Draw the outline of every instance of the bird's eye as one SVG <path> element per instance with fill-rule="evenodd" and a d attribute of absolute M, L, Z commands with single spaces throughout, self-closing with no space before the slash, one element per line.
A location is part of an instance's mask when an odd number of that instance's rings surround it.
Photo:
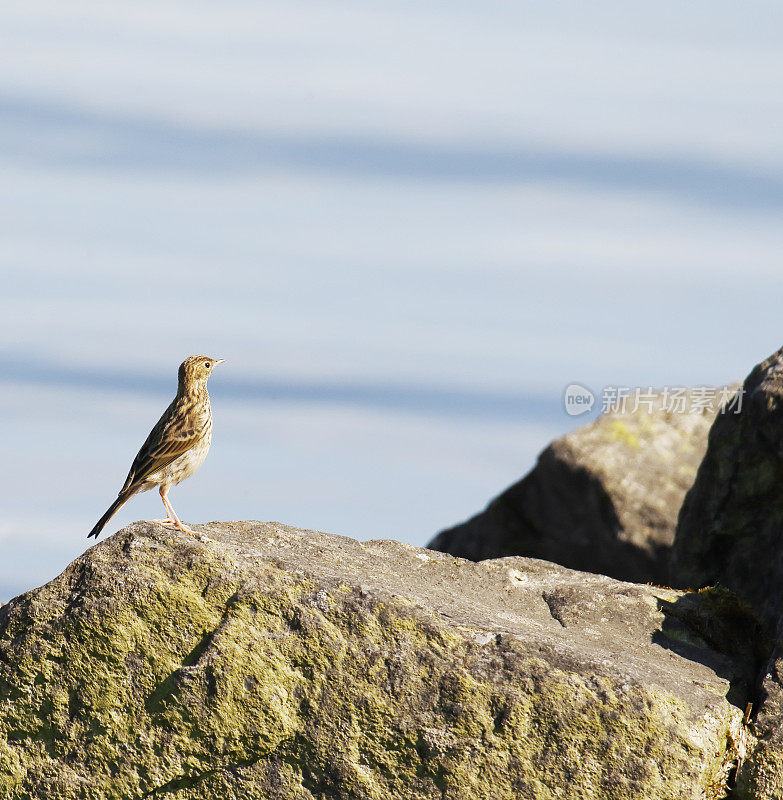
<path fill-rule="evenodd" d="M 205 362 L 204 366 L 205 366 L 206 369 L 210 369 L 212 365 L 211 364 L 210 362 Z"/>

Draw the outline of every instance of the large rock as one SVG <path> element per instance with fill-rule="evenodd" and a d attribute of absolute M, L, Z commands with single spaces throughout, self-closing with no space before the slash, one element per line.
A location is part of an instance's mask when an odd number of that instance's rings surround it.
<path fill-rule="evenodd" d="M 718 584 L 729 588 L 750 605 L 764 621 L 773 644 L 760 664 L 754 731 L 759 738 L 759 747 L 740 772 L 738 797 L 783 798 L 783 349 L 756 366 L 744 382 L 741 413 L 720 415 L 710 431 L 708 449 L 695 482 L 682 507 L 673 553 L 673 580 L 680 585 L 695 587 Z"/>
<path fill-rule="evenodd" d="M 16 598 L 0 610 L 0 797 L 105 800 L 148 797 L 289 800 L 452 800 L 588 798 L 592 800 L 718 800 L 747 744 L 742 718 L 755 640 L 753 622 L 730 594 L 720 589 L 691 594 L 624 583 L 521 557 L 475 563 L 385 540 L 367 543 L 265 523 L 215 523 L 202 528 L 212 539 L 198 539 L 148 523 L 136 523 L 90 549 L 53 582 Z"/>
<path fill-rule="evenodd" d="M 681 586 L 697 587 L 721 583 L 734 589 L 761 611 L 772 625 L 783 616 L 783 596 L 779 591 L 783 568 L 780 545 L 783 528 L 783 353 L 782 349 L 755 367 L 744 382 L 739 413 L 719 414 L 709 434 L 708 448 L 695 481 L 682 506 L 672 556 L 672 578 Z"/>
<path fill-rule="evenodd" d="M 706 448 L 706 440 L 718 403 L 696 403 L 693 393 L 685 396 L 682 409 L 658 393 L 652 405 L 641 405 L 637 412 L 613 412 L 552 442 L 540 455 L 533 470 L 489 503 L 486 509 L 468 521 L 439 533 L 428 546 L 432 549 L 475 560 L 520 555 L 542 558 L 573 568 L 638 582 L 667 583 L 669 555 L 680 507 Z"/>

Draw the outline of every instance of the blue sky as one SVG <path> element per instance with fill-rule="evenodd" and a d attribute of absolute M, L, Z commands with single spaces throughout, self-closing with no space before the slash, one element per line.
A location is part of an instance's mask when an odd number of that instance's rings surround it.
<path fill-rule="evenodd" d="M 0 600 L 51 578 L 86 546 L 86 534 L 120 487 L 135 452 L 173 393 L 177 365 L 189 353 L 205 352 L 228 360 L 213 377 L 214 448 L 201 472 L 171 494 L 184 520 L 271 519 L 367 539 L 389 537 L 422 545 L 440 528 L 466 517 L 527 470 L 549 439 L 580 423 L 562 413 L 561 390 L 574 380 L 589 386 L 710 384 L 737 379 L 779 345 L 783 190 L 781 8 L 776 3 L 615 3 L 139 2 L 9 2 L 0 11 L 0 315 L 3 490 L 0 520 Z M 150 494 L 133 499 L 109 527 L 160 514 L 159 499 Z"/>

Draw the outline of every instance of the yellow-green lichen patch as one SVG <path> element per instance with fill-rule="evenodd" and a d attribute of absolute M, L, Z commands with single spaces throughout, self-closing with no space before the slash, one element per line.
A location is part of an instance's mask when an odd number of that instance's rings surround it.
<path fill-rule="evenodd" d="M 632 448 L 639 448 L 640 442 L 638 435 L 632 431 L 624 421 L 618 420 L 614 420 L 609 431 L 610 437 L 614 440 L 623 443 Z"/>
<path fill-rule="evenodd" d="M 11 800 L 120 800 L 150 797 L 196 800 L 206 797 L 249 800 L 382 800 L 575 799 L 606 800 L 669 800 L 681 789 L 720 781 L 729 714 L 699 721 L 693 707 L 675 694 L 575 656 L 563 637 L 579 635 L 577 629 L 531 627 L 528 634 L 496 633 L 450 621 L 435 608 L 326 577 L 322 581 L 264 562 L 247 569 L 216 547 L 197 546 L 175 535 L 130 536 L 95 550 L 65 575 L 0 614 L 0 786 Z M 653 599 L 641 612 L 660 616 Z"/>

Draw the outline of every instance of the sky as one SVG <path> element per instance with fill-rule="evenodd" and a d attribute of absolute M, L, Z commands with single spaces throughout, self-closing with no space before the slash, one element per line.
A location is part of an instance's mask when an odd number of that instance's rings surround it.
<path fill-rule="evenodd" d="M 467 518 L 529 469 L 547 442 L 586 420 L 563 413 L 562 389 L 574 381 L 589 387 L 710 385 L 738 379 L 781 344 L 783 165 L 783 52 L 778 44 L 783 8 L 772 2 L 655 3 L 361 2 L 52 2 L 7 0 L 0 11 L 0 407 L 5 426 L 0 448 L 0 601 L 49 580 L 87 547 L 86 533 L 117 494 L 134 454 L 174 393 L 177 365 L 192 352 L 227 359 L 210 380 L 215 426 L 212 451 L 200 472 L 170 494 L 184 521 L 261 518 L 365 539 L 392 538 L 423 546 L 438 530 Z M 107 534 L 135 519 L 163 516 L 159 497 L 152 493 L 133 498 L 107 527 Z"/>

